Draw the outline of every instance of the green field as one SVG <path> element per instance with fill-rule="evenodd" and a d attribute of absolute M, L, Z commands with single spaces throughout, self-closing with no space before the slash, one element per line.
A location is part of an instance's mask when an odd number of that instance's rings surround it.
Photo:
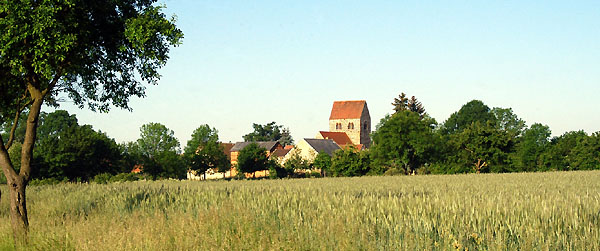
<path fill-rule="evenodd" d="M 31 229 L 29 249 L 98 250 L 224 250 L 235 249 L 334 250 L 338 249 L 359 250 L 391 250 L 402 249 L 421 250 L 440 249 L 501 250 L 600 250 L 600 171 L 546 173 L 376 177 L 204 182 L 194 181 L 141 181 L 103 185 L 95 184 L 66 184 L 28 187 L 28 197 Z M 12 234 L 9 223 L 7 189 L 3 186 L 0 216 L 5 223 L 0 228 L 0 249 L 12 249 Z"/>

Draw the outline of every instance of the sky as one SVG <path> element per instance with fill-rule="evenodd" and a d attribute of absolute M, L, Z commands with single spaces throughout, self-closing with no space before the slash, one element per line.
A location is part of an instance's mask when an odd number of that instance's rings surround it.
<path fill-rule="evenodd" d="M 130 103 L 132 112 L 115 108 L 105 114 L 77 108 L 67 101 L 59 107 L 77 115 L 80 124 L 89 124 L 121 142 L 138 140 L 140 125 L 151 122 L 161 123 L 174 131 L 183 148 L 194 130 L 204 123 L 216 128 L 222 142 L 242 142 L 242 136 L 251 132 L 253 123 L 265 124 L 272 121 L 289 128 L 295 140 L 314 137 L 319 130 L 328 130 L 328 116 L 335 100 L 366 100 L 374 127 L 385 114 L 393 112 L 391 102 L 402 92 L 421 101 L 429 114 L 441 123 L 468 101 L 479 99 L 490 107 L 510 108 L 529 125 L 536 123 L 548 125 L 555 137 L 572 130 L 583 130 L 590 134 L 600 130 L 600 1 L 227 1 L 163 0 L 166 15 L 177 15 L 177 25 L 184 33 L 183 45 L 171 49 L 170 60 L 160 72 L 162 77 L 157 86 L 148 86 L 145 99 L 133 98 Z"/>

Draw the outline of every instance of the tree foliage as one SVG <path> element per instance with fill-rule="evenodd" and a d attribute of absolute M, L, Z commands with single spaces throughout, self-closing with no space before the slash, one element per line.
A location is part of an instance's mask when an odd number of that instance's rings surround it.
<path fill-rule="evenodd" d="M 237 165 L 238 170 L 243 173 L 253 173 L 257 171 L 266 170 L 269 168 L 269 159 L 267 156 L 266 149 L 261 147 L 257 143 L 252 143 L 241 149 L 238 156 Z"/>
<path fill-rule="evenodd" d="M 276 122 L 271 122 L 264 125 L 257 124 L 253 124 L 254 131 L 250 133 L 243 136 L 244 141 L 247 142 L 270 141 L 279 141 L 283 145 L 289 145 L 293 144 L 293 140 L 290 133 L 288 128 L 285 128 L 281 125 L 276 125 Z"/>
<path fill-rule="evenodd" d="M 485 125 L 489 121 L 495 121 L 495 116 L 491 111 L 489 107 L 479 100 L 472 100 L 461 107 L 459 111 L 452 114 L 444 123 L 441 130 L 442 134 L 452 134 L 461 132 L 475 122 L 479 122 Z"/>
<path fill-rule="evenodd" d="M 395 168 L 404 170 L 409 174 L 426 163 L 430 163 L 434 161 L 436 156 L 436 148 L 440 140 L 434 132 L 432 126 L 436 123 L 430 119 L 421 119 L 420 115 L 416 112 L 405 110 L 396 113 L 382 121 L 376 132 L 372 135 L 374 143 L 371 152 L 374 163 L 379 169 L 376 173 L 380 174 L 389 168 Z"/>
<path fill-rule="evenodd" d="M 368 151 L 359 151 L 353 147 L 348 147 L 336 151 L 331 159 L 331 165 L 330 167 L 331 175 L 335 177 L 344 176 L 358 176 L 365 175 L 369 172 L 371 164 L 369 153 Z"/>
<path fill-rule="evenodd" d="M 179 153 L 180 153 L 179 142 L 174 136 L 174 132 L 163 125 L 159 123 L 151 123 L 142 125 L 140 129 L 140 136 L 132 150 L 135 154 L 141 158 L 144 167 L 143 171 L 155 178 L 161 177 L 164 178 L 181 178 L 185 177 L 185 164 Z"/>
<path fill-rule="evenodd" d="M 33 171 L 31 163 L 42 104 L 55 106 L 59 95 L 67 95 L 78 107 L 86 106 L 93 110 L 108 111 L 111 105 L 127 109 L 130 96 L 143 97 L 145 89 L 141 82 L 156 84 L 160 76 L 157 70 L 166 64 L 170 46 L 178 45 L 183 35 L 174 23 L 174 18 L 167 18 L 162 12 L 162 6 L 155 5 L 156 0 L 106 1 L 86 1 L 80 0 L 50 1 L 24 0 L 20 1 L 1 1 L 0 6 L 0 57 L 0 122 L 12 120 L 11 133 L 16 128 L 22 112 L 27 112 L 25 136 L 22 142 L 21 169 L 17 172 L 12 164 L 8 151 L 15 139 L 13 132 L 6 139 L 0 134 L 0 164 L 10 186 L 11 219 L 15 240 L 23 240 L 27 235 L 29 223 L 27 213 L 25 189 Z"/>

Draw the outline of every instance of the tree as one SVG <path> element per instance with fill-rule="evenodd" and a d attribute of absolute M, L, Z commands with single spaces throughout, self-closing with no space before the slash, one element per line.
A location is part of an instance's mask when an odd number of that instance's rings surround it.
<path fill-rule="evenodd" d="M 382 122 L 377 131 L 373 133 L 373 146 L 371 149 L 372 158 L 374 165 L 380 169 L 379 174 L 383 173 L 388 168 L 392 168 L 403 169 L 408 175 L 426 163 L 430 163 L 434 160 L 436 148 L 440 141 L 434 132 L 433 127 L 436 123 L 431 119 L 422 119 L 417 112 L 405 110 L 394 114 L 386 120 Z"/>
<path fill-rule="evenodd" d="M 397 112 L 409 109 L 408 108 L 408 98 L 406 98 L 406 94 L 405 93 L 401 93 L 398 98 L 394 98 L 394 100 L 391 104 L 395 107 L 392 109 L 396 112 Z"/>
<path fill-rule="evenodd" d="M 575 131 L 567 132 L 560 136 L 552 139 L 550 145 L 542 155 L 542 170 L 558 170 L 562 171 L 573 170 L 586 169 L 590 169 L 585 166 L 585 162 L 581 160 L 586 154 L 579 156 L 579 155 L 588 151 L 585 146 L 589 136 L 583 131 Z"/>
<path fill-rule="evenodd" d="M 541 156 L 546 150 L 550 143 L 549 139 L 551 135 L 551 132 L 548 126 L 536 123 L 529 128 L 525 129 L 519 141 L 516 146 L 516 150 L 514 153 L 515 159 L 514 164 L 515 171 L 527 171 L 529 172 L 538 170 L 541 163 Z"/>
<path fill-rule="evenodd" d="M 145 124 L 140 127 L 140 137 L 137 141 L 138 149 L 142 155 L 147 157 L 152 158 L 159 155 L 163 152 L 174 152 L 178 154 L 180 152 L 178 139 L 174 137 L 174 132 L 163 125 L 159 123 L 152 123 Z"/>
<path fill-rule="evenodd" d="M 185 164 L 179 155 L 180 151 L 179 142 L 174 136 L 174 132 L 163 125 L 159 123 L 149 123 L 141 126 L 140 131 L 140 137 L 136 142 L 136 150 L 138 155 L 141 156 L 144 167 L 144 173 L 148 173 L 154 178 L 162 177 L 165 178 L 181 178 L 185 177 Z"/>
<path fill-rule="evenodd" d="M 467 127 L 463 129 L 461 133 L 453 136 L 453 140 L 457 146 L 458 152 L 459 163 L 468 166 L 472 166 L 476 173 L 492 171 L 493 172 L 504 172 L 508 163 L 508 154 L 511 150 L 514 144 L 513 138 L 506 132 L 498 129 L 492 121 L 488 121 L 484 123 L 477 121 L 472 123 Z"/>
<path fill-rule="evenodd" d="M 270 141 L 279 141 L 283 146 L 288 145 L 294 143 L 288 128 L 285 128 L 281 125 L 276 125 L 276 122 L 271 122 L 264 125 L 257 124 L 253 124 L 254 131 L 250 133 L 243 136 L 244 141 L 247 142 Z"/>
<path fill-rule="evenodd" d="M 579 144 L 573 148 L 569 157 L 569 165 L 575 170 L 585 170 L 600 169 L 600 132 L 596 132 L 589 136 L 584 138 Z"/>
<path fill-rule="evenodd" d="M 321 171 L 322 176 L 325 176 L 330 169 L 331 165 L 331 156 L 324 152 L 320 152 L 322 153 L 318 153 L 313 162 L 313 167 L 317 169 L 320 169 Z"/>
<path fill-rule="evenodd" d="M 463 130 L 468 127 L 474 122 L 478 121 L 484 125 L 487 121 L 495 121 L 495 117 L 488 106 L 481 101 L 477 100 L 472 100 L 461 107 L 459 111 L 452 114 L 444 123 L 441 129 L 441 133 L 445 135 L 450 134 L 459 133 Z"/>
<path fill-rule="evenodd" d="M 345 176 L 361 176 L 366 174 L 369 172 L 371 163 L 370 158 L 368 151 L 359 151 L 353 147 L 347 147 L 343 149 L 337 150 L 331 160 L 331 164 L 330 168 L 331 172 L 334 177 Z"/>
<path fill-rule="evenodd" d="M 281 137 L 278 142 L 284 146 L 293 145 L 294 141 L 291 135 L 289 128 L 284 128 L 282 127 L 281 133 Z"/>
<path fill-rule="evenodd" d="M 218 134 L 218 130 L 215 128 L 211 128 L 208 124 L 204 124 L 195 129 L 191 136 L 191 139 L 187 143 L 184 149 L 184 155 L 190 156 L 197 152 L 200 147 L 210 142 L 218 142 L 219 139 Z"/>
<path fill-rule="evenodd" d="M 241 149 L 238 156 L 237 165 L 238 170 L 243 173 L 247 174 L 262 170 L 267 170 L 269 167 L 269 159 L 266 153 L 267 149 L 260 147 L 257 143 L 252 143 Z"/>
<path fill-rule="evenodd" d="M 43 103 L 54 106 L 58 94 L 65 94 L 81 107 L 86 106 L 93 110 L 108 111 L 111 105 L 127 109 L 130 96 L 144 97 L 145 91 L 141 81 L 156 84 L 160 76 L 157 70 L 166 64 L 170 45 L 178 45 L 183 35 L 176 27 L 173 19 L 168 19 L 162 12 L 163 7 L 154 5 L 155 0 L 141 1 L 136 0 L 128 1 L 41 1 L 26 0 L 22 1 L 3 1 L 0 6 L 0 76 L 2 80 L 0 96 L 0 121 L 13 120 L 12 127 L 16 128 L 22 112 L 28 111 L 25 136 L 22 143 L 21 168 L 18 173 L 12 165 L 8 151 L 15 138 L 12 133 L 6 140 L 0 136 L 0 164 L 8 181 L 11 206 L 11 223 L 16 240 L 26 240 L 29 224 L 27 216 L 25 189 L 32 173 L 31 163 L 40 111 Z"/>
<path fill-rule="evenodd" d="M 218 131 L 214 128 L 212 128 L 206 124 L 197 128 L 192 134 L 192 138 L 188 141 L 184 151 L 184 156 L 188 163 L 189 168 L 199 173 L 205 173 L 207 170 L 212 169 L 222 172 L 227 171 L 230 167 L 230 163 L 228 157 L 224 152 L 224 148 L 218 141 Z"/>
<path fill-rule="evenodd" d="M 310 164 L 307 160 L 303 159 L 301 155 L 300 156 L 300 151 L 292 151 L 289 158 L 285 161 L 284 165 L 283 165 L 288 175 L 288 177 L 294 175 L 296 172 L 296 170 L 303 170 L 310 169 Z"/>
<path fill-rule="evenodd" d="M 407 101 L 408 110 L 417 113 L 422 118 L 427 115 L 425 109 L 420 101 L 417 100 L 415 96 L 413 96 Z"/>
<path fill-rule="evenodd" d="M 39 178 L 51 178 L 62 179 L 66 178 L 72 181 L 79 180 L 86 181 L 101 173 L 107 173 L 116 174 L 121 168 L 121 155 L 118 146 L 115 141 L 103 133 L 94 131 L 91 126 L 87 125 L 81 126 L 77 126 L 67 127 L 58 134 L 46 138 L 40 142 L 36 156 L 35 171 L 31 176 Z"/>
<path fill-rule="evenodd" d="M 512 108 L 504 108 L 495 107 L 491 111 L 495 118 L 496 123 L 496 127 L 509 133 L 515 137 L 520 137 L 526 127 L 526 125 L 524 121 L 520 119 L 517 115 L 513 113 Z"/>

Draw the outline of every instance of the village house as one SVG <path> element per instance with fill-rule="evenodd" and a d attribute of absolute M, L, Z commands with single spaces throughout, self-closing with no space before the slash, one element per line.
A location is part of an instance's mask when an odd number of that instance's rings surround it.
<path fill-rule="evenodd" d="M 234 177 L 239 172 L 234 168 L 237 164 L 238 156 L 240 151 L 245 147 L 252 143 L 256 143 L 261 147 L 266 149 L 267 158 L 275 152 L 279 150 L 284 150 L 284 147 L 277 141 L 265 141 L 263 142 L 239 142 L 234 145 L 231 149 L 231 166 L 230 177 Z M 252 174 L 246 174 L 246 177 L 265 177 L 269 175 L 268 170 L 264 170 L 262 171 L 258 171 Z"/>
<path fill-rule="evenodd" d="M 370 135 L 371 131 L 371 120 L 367 104 L 365 100 L 359 100 L 355 101 L 334 101 L 329 118 L 329 131 L 319 131 L 314 139 L 309 138 L 305 138 L 299 142 L 294 146 L 282 146 L 278 141 L 255 142 L 261 147 L 266 149 L 267 156 L 272 156 L 277 158 L 279 163 L 283 165 L 293 154 L 298 154 L 307 161 L 312 162 L 318 153 L 324 152 L 332 156 L 336 150 L 352 147 L 359 151 L 364 149 L 370 147 L 371 143 Z M 253 142 L 239 142 L 234 144 L 229 143 L 225 148 L 226 154 L 230 157 L 231 169 L 225 173 L 219 173 L 212 170 L 207 171 L 206 175 L 197 175 L 192 172 L 188 172 L 188 179 L 204 179 L 231 178 L 237 175 L 238 171 L 235 168 L 240 150 Z M 253 174 L 246 174 L 247 177 L 264 177 L 269 175 L 268 169 L 263 171 L 258 171 Z"/>

